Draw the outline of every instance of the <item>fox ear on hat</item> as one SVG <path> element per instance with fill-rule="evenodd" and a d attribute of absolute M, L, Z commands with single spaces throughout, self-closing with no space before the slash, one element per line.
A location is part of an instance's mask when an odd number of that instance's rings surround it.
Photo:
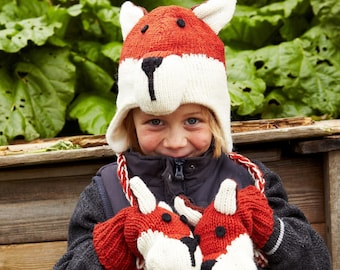
<path fill-rule="evenodd" d="M 140 18 L 142 18 L 147 12 L 144 8 L 134 5 L 131 1 L 127 1 L 122 4 L 120 12 L 120 21 L 123 39 L 124 40 L 129 33 L 135 25 L 136 25 Z"/>
<path fill-rule="evenodd" d="M 236 5 L 236 0 L 208 0 L 203 3 L 192 8 L 192 9 L 196 16 L 210 26 L 213 31 L 218 34 L 221 29 L 231 20 L 235 11 Z M 120 17 L 120 22 L 122 31 L 123 41 L 132 29 L 137 23 L 147 12 L 144 8 L 134 5 L 132 2 L 128 1 L 121 6 Z"/>
<path fill-rule="evenodd" d="M 217 35 L 221 29 L 231 20 L 235 11 L 236 5 L 236 0 L 209 0 L 199 5 L 194 7 L 193 6 L 193 11 L 198 18 L 202 20 L 208 25 L 209 25 Z"/>

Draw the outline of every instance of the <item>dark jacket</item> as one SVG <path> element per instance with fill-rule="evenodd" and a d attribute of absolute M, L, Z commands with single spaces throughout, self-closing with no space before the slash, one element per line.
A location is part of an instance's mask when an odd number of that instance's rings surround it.
<path fill-rule="evenodd" d="M 184 160 L 165 157 L 146 157 L 130 151 L 125 154 L 127 160 L 129 177 L 137 175 L 144 181 L 158 200 L 173 205 L 173 200 L 176 195 L 183 194 L 190 198 L 195 205 L 206 207 L 213 200 L 223 180 L 227 178 L 234 179 L 238 184 L 239 189 L 254 184 L 254 179 L 245 167 L 232 160 L 226 155 L 214 160 L 210 151 L 201 157 L 189 158 Z M 296 206 L 288 204 L 288 199 L 280 178 L 259 162 L 256 163 L 264 174 L 265 182 L 265 194 L 274 212 L 274 231 L 262 251 L 269 253 L 268 258 L 270 269 L 294 269 L 298 270 L 331 269 L 330 256 L 323 240 L 312 228 L 301 211 Z M 70 222 L 69 231 L 68 250 L 53 269 L 103 269 L 94 250 L 92 232 L 95 225 L 99 222 L 103 222 L 119 211 L 121 208 L 129 206 L 117 177 L 117 163 L 111 163 L 100 169 L 90 185 L 86 187 L 81 195 Z M 110 180 L 110 196 L 105 191 L 102 184 L 104 178 Z"/>

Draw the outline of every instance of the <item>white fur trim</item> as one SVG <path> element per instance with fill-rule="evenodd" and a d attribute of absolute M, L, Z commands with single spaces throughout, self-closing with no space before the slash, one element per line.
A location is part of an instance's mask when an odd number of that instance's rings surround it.
<path fill-rule="evenodd" d="M 236 6 L 236 0 L 211 0 L 206 2 L 194 8 L 193 11 L 196 15 L 199 18 L 209 25 L 217 35 L 221 29 L 231 20 L 234 14 Z"/>
<path fill-rule="evenodd" d="M 213 111 L 222 130 L 227 145 L 223 152 L 232 152 L 232 142 L 230 122 L 230 99 L 227 86 L 227 78 L 224 64 L 215 59 L 206 57 L 205 55 L 184 55 L 180 57 L 172 55 L 164 58 L 161 65 L 154 73 L 154 81 L 156 101 L 151 101 L 148 86 L 148 78 L 141 68 L 141 64 L 142 60 L 127 58 L 120 64 L 119 71 L 119 93 L 117 99 L 117 111 L 107 130 L 106 137 L 107 142 L 116 153 L 120 153 L 128 149 L 127 140 L 127 135 L 122 123 L 129 111 L 134 108 L 139 107 L 146 113 L 158 115 L 167 114 L 171 113 L 183 104 L 193 103 L 205 106 Z"/>

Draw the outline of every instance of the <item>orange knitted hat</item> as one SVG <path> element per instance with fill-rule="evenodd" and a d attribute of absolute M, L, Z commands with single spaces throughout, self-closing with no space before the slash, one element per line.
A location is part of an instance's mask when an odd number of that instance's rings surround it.
<path fill-rule="evenodd" d="M 224 44 L 216 34 L 231 20 L 236 6 L 236 0 L 209 0 L 191 9 L 174 6 L 166 6 L 157 8 L 149 13 L 144 9 L 134 5 L 130 2 L 126 2 L 121 6 L 120 21 L 124 42 L 119 64 L 118 77 L 117 111 L 107 131 L 106 140 L 116 153 L 120 153 L 128 149 L 127 134 L 123 122 L 130 110 L 137 107 L 146 113 L 156 115 L 170 114 L 183 104 L 193 103 L 205 106 L 213 112 L 222 131 L 226 145 L 225 152 L 232 152 L 232 141 L 230 123 L 230 100 L 227 85 Z"/>

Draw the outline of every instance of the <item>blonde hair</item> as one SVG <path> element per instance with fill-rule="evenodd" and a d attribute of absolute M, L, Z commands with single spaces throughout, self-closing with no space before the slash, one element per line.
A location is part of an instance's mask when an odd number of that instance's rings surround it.
<path fill-rule="evenodd" d="M 208 107 L 201 106 L 203 118 L 204 117 L 207 119 L 210 129 L 213 135 L 212 145 L 214 149 L 213 153 L 213 157 L 216 158 L 220 157 L 222 153 L 222 148 L 225 148 L 226 144 L 223 138 L 222 131 L 212 111 L 207 108 Z M 130 110 L 128 114 L 123 123 L 125 128 L 127 132 L 128 140 L 128 146 L 135 151 L 142 153 L 141 149 L 139 145 L 135 127 L 133 119 L 133 110 Z"/>

